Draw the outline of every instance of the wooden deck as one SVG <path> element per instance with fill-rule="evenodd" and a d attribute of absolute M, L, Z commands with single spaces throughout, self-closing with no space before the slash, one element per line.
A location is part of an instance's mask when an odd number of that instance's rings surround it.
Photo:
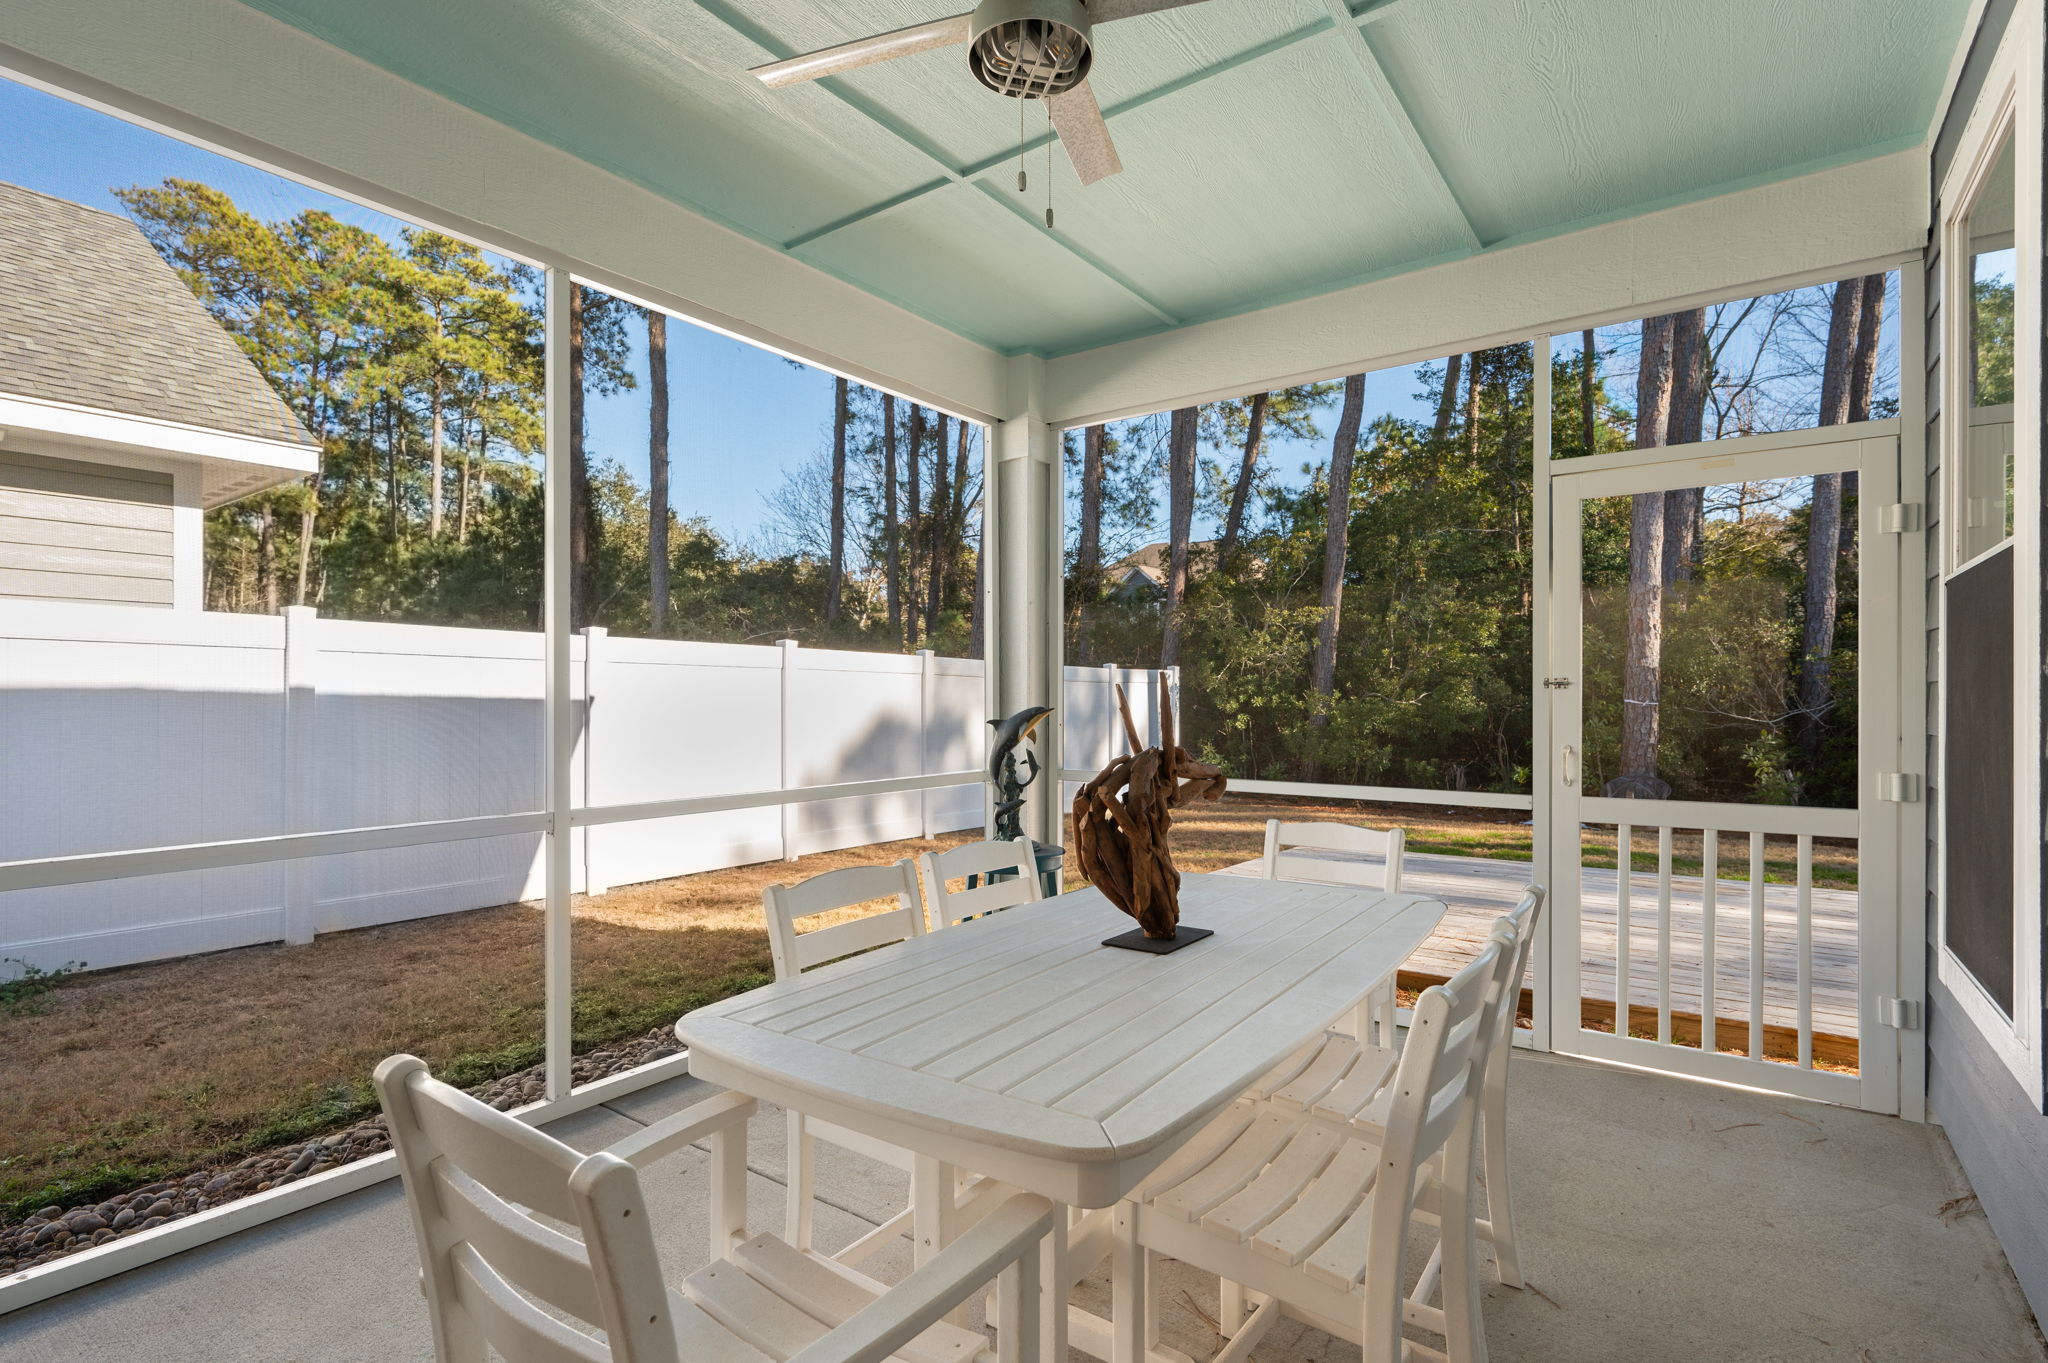
<path fill-rule="evenodd" d="M 1510 909 L 1532 875 L 1528 863 L 1409 852 L 1404 861 L 1404 890 L 1437 894 L 1450 908 L 1436 934 L 1411 959 L 1410 968 L 1419 974 L 1448 977 L 1472 957 L 1496 916 Z M 1858 1035 L 1857 896 L 1855 891 L 1816 888 L 1811 891 L 1813 1028 L 1816 1033 L 1852 1039 Z M 1715 996 L 1717 1030 L 1730 1025 L 1747 1029 L 1750 994 L 1750 891 L 1747 881 L 1722 879 L 1717 894 Z M 1610 1021 L 1615 1003 L 1618 871 L 1584 869 L 1581 944 L 1582 996 Z M 1795 887 L 1769 884 L 1765 889 L 1764 1023 L 1768 1029 L 1797 1029 L 1797 905 Z M 1702 877 L 1672 876 L 1671 987 L 1674 1014 L 1701 1013 L 1703 942 Z M 1657 875 L 1638 872 L 1631 877 L 1629 1000 L 1638 1029 L 1658 1005 Z M 1257 861 L 1231 867 L 1225 874 L 1258 875 Z"/>

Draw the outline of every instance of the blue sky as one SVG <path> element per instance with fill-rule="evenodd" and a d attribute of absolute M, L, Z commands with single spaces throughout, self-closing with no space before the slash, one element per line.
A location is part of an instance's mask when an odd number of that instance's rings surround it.
<path fill-rule="evenodd" d="M 831 376 L 678 320 L 670 325 L 672 497 L 680 515 L 704 517 L 729 537 L 754 539 L 765 520 L 762 496 L 780 486 L 784 470 L 804 462 L 829 439 L 832 395 Z M 0 78 L 0 180 L 118 213 L 112 189 L 177 177 L 202 181 L 227 191 L 244 210 L 273 222 L 316 207 L 395 240 L 404 224 L 398 220 L 23 85 Z M 640 388 L 608 399 L 593 398 L 586 411 L 592 458 L 616 458 L 644 485 L 647 471 L 647 393 L 643 339 L 636 328 L 634 365 Z"/>

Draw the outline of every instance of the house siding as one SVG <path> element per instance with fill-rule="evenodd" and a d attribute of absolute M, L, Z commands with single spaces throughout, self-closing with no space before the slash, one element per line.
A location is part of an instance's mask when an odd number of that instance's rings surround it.
<path fill-rule="evenodd" d="M 2035 1313 L 2048 1319 L 2048 1179 L 2048 1121 L 1937 976 L 1940 920 L 1934 896 L 1939 895 L 1943 700 L 1938 690 L 1943 643 L 1940 631 L 1942 464 L 1942 308 L 1939 253 L 1930 253 L 1927 268 L 1926 356 L 1929 555 L 1927 582 L 1928 773 L 1928 1095 L 1933 1116 L 1942 1124 Z M 1950 167 L 1993 56 L 2014 12 L 2013 0 L 1991 0 L 1965 65 L 1956 95 L 1934 144 L 1933 180 L 1937 192 Z M 2018 583 L 2016 589 L 2042 594 L 2043 583 Z M 2048 767 L 2037 767 L 2037 779 L 2048 779 Z"/>
<path fill-rule="evenodd" d="M 0 597 L 169 607 L 174 599 L 173 478 L 167 473 L 95 464 L 18 451 L 0 451 Z"/>

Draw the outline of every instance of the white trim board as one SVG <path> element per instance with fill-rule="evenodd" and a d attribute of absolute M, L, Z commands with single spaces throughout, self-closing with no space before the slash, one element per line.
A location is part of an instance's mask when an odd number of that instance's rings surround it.
<path fill-rule="evenodd" d="M 32 1 L 0 8 L 0 74 L 535 264 L 557 266 L 597 285 L 757 345 L 984 423 L 1003 410 L 1004 359 L 997 353 L 622 178 L 442 98 L 233 0 L 95 0 L 89 4 Z"/>
<path fill-rule="evenodd" d="M 2039 1110 L 2048 1091 L 2043 1062 L 2041 940 L 2043 798 L 2037 756 L 2041 750 L 2041 689 L 2042 473 L 2040 468 L 2042 279 L 2023 275 L 2015 297 L 2013 537 L 2014 750 L 2023 757 L 2014 770 L 2014 904 L 2032 908 L 2015 914 L 2014 1014 L 2009 1019 L 1946 943 L 1946 837 L 1938 841 L 1934 966 L 1938 980 Z M 1939 196 L 1943 304 L 1964 286 L 1961 254 L 1955 247 L 1965 209 L 2009 128 L 2016 167 L 2014 212 L 2017 259 L 2039 263 L 2043 253 L 2043 128 L 2038 114 L 2043 102 L 2042 0 L 2020 0 L 1988 68 Z M 1965 317 L 1958 309 L 1942 306 L 1942 449 L 1938 452 L 1943 500 L 1953 514 L 1955 484 L 1962 467 L 1957 444 L 1970 429 L 1953 418 L 1966 410 L 1963 371 L 1947 359 L 1966 349 Z M 1944 524 L 1938 547 L 1935 601 L 1943 643 L 1939 654 L 1940 694 L 1947 696 L 1946 611 L 1952 524 Z"/>
<path fill-rule="evenodd" d="M 1916 148 L 1436 266 L 1278 306 L 1047 360 L 1049 408 L 1057 425 L 1072 426 L 1236 396 L 1261 386 L 1279 387 L 1632 318 L 1659 311 L 1894 268 L 1906 257 L 1919 258 L 1929 221 L 1928 150 Z"/>

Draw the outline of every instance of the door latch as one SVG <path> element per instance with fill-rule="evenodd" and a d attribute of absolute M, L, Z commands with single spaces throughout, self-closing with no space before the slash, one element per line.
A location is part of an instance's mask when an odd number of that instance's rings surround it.
<path fill-rule="evenodd" d="M 1567 677 L 1551 677 L 1543 679 L 1544 688 L 1553 690 L 1568 689 L 1573 685 L 1572 679 Z"/>

